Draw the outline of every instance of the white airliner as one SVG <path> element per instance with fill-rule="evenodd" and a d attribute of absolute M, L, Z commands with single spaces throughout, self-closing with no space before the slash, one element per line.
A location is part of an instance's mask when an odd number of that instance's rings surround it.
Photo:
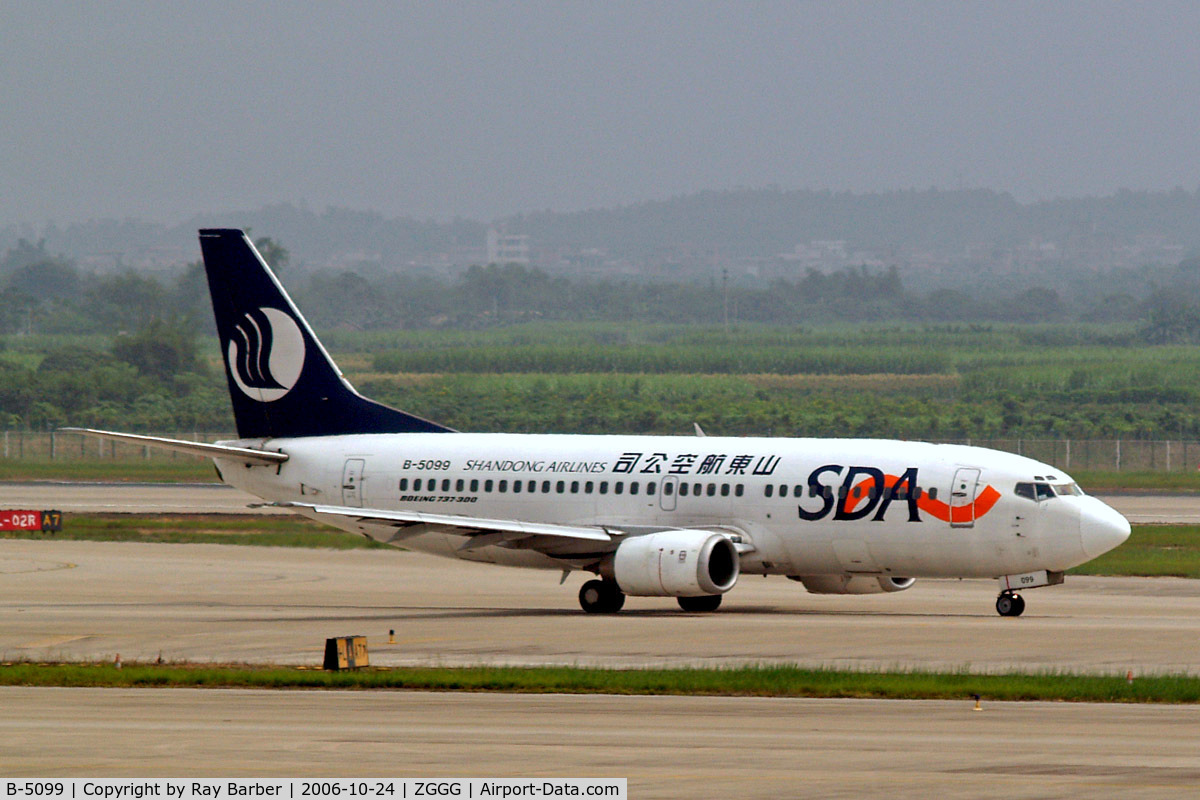
<path fill-rule="evenodd" d="M 685 611 L 714 611 L 742 574 L 787 576 L 814 593 L 863 594 L 907 590 L 917 578 L 998 578 L 997 612 L 1008 617 L 1021 614 L 1025 604 L 1018 591 L 1062 583 L 1064 572 L 1125 542 L 1131 527 L 1119 513 L 1084 492 L 1059 468 L 1016 455 L 983 448 L 888 440 L 500 434 L 462 433 L 366 399 L 350 386 L 242 230 L 199 231 L 239 439 L 210 445 L 83 428 L 79 432 L 211 457 L 222 481 L 300 514 L 390 545 L 459 559 L 504 565 L 593 574 L 578 593 L 586 612 L 617 612 L 628 595 L 674 597 Z"/>

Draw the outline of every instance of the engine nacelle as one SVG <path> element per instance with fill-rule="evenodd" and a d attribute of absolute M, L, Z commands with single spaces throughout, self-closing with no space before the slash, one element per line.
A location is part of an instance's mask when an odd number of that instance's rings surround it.
<path fill-rule="evenodd" d="M 843 575 L 787 576 L 792 580 L 800 581 L 808 592 L 820 594 L 868 594 L 904 591 L 915 584 L 916 578 L 883 577 L 841 574 Z"/>
<path fill-rule="evenodd" d="M 728 537 L 708 531 L 694 530 L 674 530 L 628 538 L 621 542 L 614 554 L 601 565 L 601 575 L 616 581 L 623 593 L 634 596 L 658 596 L 691 597 L 722 594 L 733 588 L 739 576 L 740 566 L 736 547 Z"/>

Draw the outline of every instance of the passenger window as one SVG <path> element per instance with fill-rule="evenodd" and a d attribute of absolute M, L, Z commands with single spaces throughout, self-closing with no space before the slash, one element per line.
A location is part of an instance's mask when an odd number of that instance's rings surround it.
<path fill-rule="evenodd" d="M 599 484 L 599 493 L 603 495 L 608 493 L 608 481 L 601 481 Z"/>
<path fill-rule="evenodd" d="M 484 487 L 485 492 L 493 492 L 494 481 L 488 478 L 485 482 Z"/>
<path fill-rule="evenodd" d="M 646 490 L 646 496 L 654 496 L 656 492 L 656 484 L 652 481 L 647 483 Z M 634 485 L 637 486 L 636 482 Z"/>
<path fill-rule="evenodd" d="M 711 483 L 706 486 L 706 494 L 710 497 L 715 496 L 716 492 L 716 485 Z"/>
<path fill-rule="evenodd" d="M 479 487 L 479 479 L 472 479 L 470 483 L 470 492 L 474 493 L 478 491 Z"/>
<path fill-rule="evenodd" d="M 522 482 L 519 480 L 513 480 L 513 493 L 520 493 L 522 490 Z"/>
<path fill-rule="evenodd" d="M 927 495 L 930 500 L 936 500 L 938 495 L 938 491 L 937 487 L 932 487 L 927 490 Z"/>
<path fill-rule="evenodd" d="M 673 492 L 673 484 L 668 482 L 663 484 L 663 491 L 664 495 L 671 495 Z M 653 495 L 653 491 L 651 491 L 651 487 L 653 487 L 653 484 L 648 484 L 648 493 Z M 686 484 L 681 485 L 681 489 L 686 488 Z M 685 492 L 681 492 L 681 494 Z"/>
<path fill-rule="evenodd" d="M 622 481 L 618 481 L 614 483 L 614 494 L 619 495 L 623 494 L 624 485 Z"/>
<path fill-rule="evenodd" d="M 413 491 L 420 491 L 422 484 L 422 479 L 418 478 L 413 480 Z"/>
<path fill-rule="evenodd" d="M 768 498 L 772 497 L 774 492 L 774 485 L 768 483 L 764 488 L 764 496 Z"/>
<path fill-rule="evenodd" d="M 403 492 L 407 491 L 408 483 L 408 479 L 402 478 L 399 482 L 399 491 Z"/>
<path fill-rule="evenodd" d="M 503 493 L 507 491 L 507 480 L 500 480 L 498 483 L 498 492 Z"/>
<path fill-rule="evenodd" d="M 547 480 L 542 482 L 542 490 L 541 488 L 542 493 L 551 493 L 551 482 Z"/>
<path fill-rule="evenodd" d="M 736 484 L 734 492 L 736 497 L 742 497 L 744 492 L 744 484 Z"/>
<path fill-rule="evenodd" d="M 565 481 L 557 481 L 556 486 L 556 493 L 561 494 L 565 492 Z"/>
<path fill-rule="evenodd" d="M 635 481 L 630 483 L 630 495 L 637 495 L 639 492 L 639 483 Z M 648 488 L 648 494 L 653 494 L 652 490 Z"/>
<path fill-rule="evenodd" d="M 448 492 L 450 489 L 450 479 L 446 478 L 448 479 L 443 479 L 442 484 L 442 488 L 441 486 L 443 492 Z"/>
<path fill-rule="evenodd" d="M 689 492 L 688 483 L 680 483 L 678 492 L 679 496 L 688 496 Z M 668 494 L 670 494 L 670 484 L 666 484 L 664 487 L 664 491 Z"/>
<path fill-rule="evenodd" d="M 721 484 L 721 497 L 725 497 L 729 496 L 730 488 L 728 484 Z"/>
<path fill-rule="evenodd" d="M 463 492 L 465 485 L 464 479 L 458 479 L 456 482 L 456 486 L 455 490 L 458 492 Z"/>
<path fill-rule="evenodd" d="M 572 481 L 570 485 L 570 492 L 573 494 L 577 494 L 579 491 L 579 487 L 580 485 L 578 481 Z"/>
<path fill-rule="evenodd" d="M 591 481 L 587 481 L 585 484 L 585 493 L 590 494 L 594 491 L 594 483 Z"/>
<path fill-rule="evenodd" d="M 803 497 L 804 490 L 804 486 L 800 485 L 795 485 L 793 488 L 793 496 L 799 498 Z"/>

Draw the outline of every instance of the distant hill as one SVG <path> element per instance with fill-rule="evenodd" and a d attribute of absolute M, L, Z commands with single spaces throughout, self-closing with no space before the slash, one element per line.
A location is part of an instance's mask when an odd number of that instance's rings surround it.
<path fill-rule="evenodd" d="M 1012 248 L 1045 241 L 1077 249 L 1130 247 L 1148 241 L 1161 241 L 1186 252 L 1200 249 L 1200 192 L 1120 192 L 1104 197 L 1066 198 L 1021 205 L 1008 194 L 985 190 L 917 190 L 870 194 L 806 190 L 750 189 L 702 192 L 666 200 L 570 213 L 535 212 L 497 221 L 510 232 L 529 235 L 533 250 L 596 251 L 634 264 L 704 253 L 707 258 L 772 258 L 809 241 L 844 240 L 854 248 L 878 251 L 927 251 L 955 259 L 971 248 Z M 197 260 L 196 228 L 207 226 L 251 227 L 254 236 L 269 236 L 291 250 L 293 267 L 337 267 L 367 264 L 391 271 L 412 266 L 462 266 L 483 261 L 487 223 L 465 219 L 443 222 L 385 218 L 379 213 L 334 208 L 318 212 L 285 203 L 254 210 L 201 215 L 173 226 L 130 220 L 104 220 L 41 227 L 15 224 L 0 227 L 0 249 L 12 248 L 20 238 L 45 241 L 47 250 L 74 258 L 83 268 L 160 267 Z"/>

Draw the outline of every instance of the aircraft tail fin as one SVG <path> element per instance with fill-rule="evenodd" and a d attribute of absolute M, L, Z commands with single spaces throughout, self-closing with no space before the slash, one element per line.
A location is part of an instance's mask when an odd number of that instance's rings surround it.
<path fill-rule="evenodd" d="M 237 428 L 241 438 L 266 438 L 369 433 L 447 432 L 451 429 L 360 396 L 346 380 L 245 233 L 236 229 L 201 229 L 199 235 Z"/>

